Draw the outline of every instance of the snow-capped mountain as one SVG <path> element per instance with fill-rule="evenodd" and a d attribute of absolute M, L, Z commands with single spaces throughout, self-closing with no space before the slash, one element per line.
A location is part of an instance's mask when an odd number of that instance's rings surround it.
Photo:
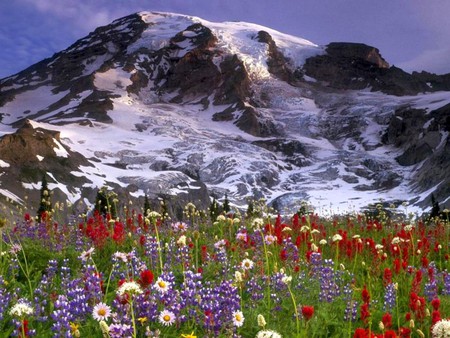
<path fill-rule="evenodd" d="M 341 213 L 383 200 L 398 203 L 406 201 L 418 208 L 428 208 L 432 192 L 442 206 L 450 203 L 449 145 L 450 117 L 450 75 L 439 76 L 423 72 L 410 74 L 389 65 L 375 48 L 362 44 L 338 43 L 322 46 L 257 25 L 240 22 L 213 23 L 196 17 L 167 13 L 141 12 L 117 20 L 94 31 L 65 50 L 13 76 L 0 80 L 0 171 L 0 194 L 23 204 L 26 196 L 37 199 L 43 173 L 48 173 L 49 188 L 60 198 L 92 203 L 97 188 L 107 184 L 122 196 L 164 198 L 181 206 L 189 200 L 201 208 L 207 206 L 211 196 L 221 199 L 226 195 L 238 206 L 244 206 L 248 198 L 265 198 L 280 211 L 298 209 L 301 200 L 307 200 L 317 208 Z"/>

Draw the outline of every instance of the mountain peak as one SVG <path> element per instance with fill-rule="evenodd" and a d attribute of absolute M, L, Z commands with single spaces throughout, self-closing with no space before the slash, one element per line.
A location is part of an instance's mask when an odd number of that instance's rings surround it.
<path fill-rule="evenodd" d="M 36 150 L 38 158 L 30 153 L 15 162 L 15 173 L 8 167 L 1 167 L 7 176 L 22 184 L 20 190 L 0 180 L 2 185 L 18 196 L 36 187 L 41 177 L 30 175 L 29 168 L 34 167 L 51 174 L 53 187 L 72 200 L 92 198 L 96 188 L 106 184 L 124 194 L 138 199 L 149 193 L 155 198 L 177 198 L 184 201 L 194 200 L 204 207 L 209 204 L 208 195 L 221 199 L 226 193 L 236 205 L 243 205 L 248 198 L 265 198 L 278 207 L 295 208 L 298 198 L 309 199 L 313 204 L 340 205 L 353 203 L 363 207 L 381 197 L 389 200 L 410 199 L 419 207 L 425 207 L 432 191 L 442 200 L 448 199 L 448 174 L 434 172 L 433 177 L 426 176 L 431 164 L 440 163 L 449 146 L 445 116 L 450 99 L 450 79 L 423 73 L 409 74 L 389 65 L 376 48 L 362 44 L 340 42 L 322 46 L 254 24 L 241 22 L 214 23 L 195 17 L 171 13 L 141 12 L 114 21 L 109 25 L 100 27 L 65 50 L 13 76 L 0 81 L 0 116 L 3 136 L 0 141 L 16 150 L 25 144 Z M 46 135 L 39 147 L 32 139 L 31 125 Z M 68 153 L 64 159 L 54 154 L 55 147 Z M 7 160 L 12 154 L 4 147 L 0 150 Z M 412 156 L 416 149 L 420 149 L 420 155 Z M 32 158 L 32 167 L 24 158 Z"/>

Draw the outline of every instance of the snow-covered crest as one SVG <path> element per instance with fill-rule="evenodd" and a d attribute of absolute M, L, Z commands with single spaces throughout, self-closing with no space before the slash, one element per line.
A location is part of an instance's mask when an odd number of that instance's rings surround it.
<path fill-rule="evenodd" d="M 240 22 L 213 23 L 199 18 L 169 13 L 142 12 L 137 15 L 117 20 L 110 26 L 102 27 L 45 63 L 1 82 L 0 92 L 1 134 L 13 134 L 26 118 L 32 119 L 33 128 L 59 131 L 60 139 L 50 144 L 55 163 L 70 163 L 77 153 L 85 159 L 65 173 L 56 172 L 48 156 L 36 153 L 32 160 L 37 170 L 49 172 L 50 188 L 57 188 L 73 201 L 92 197 L 92 191 L 106 183 L 138 199 L 145 194 L 186 196 L 190 200 L 206 198 L 198 193 L 205 185 L 210 195 L 220 199 L 226 194 L 237 205 L 243 206 L 248 198 L 265 198 L 280 210 L 298 208 L 302 199 L 308 200 L 323 212 L 349 211 L 383 199 L 397 203 L 407 200 L 419 207 L 426 207 L 429 195 L 439 189 L 442 203 L 449 197 L 443 188 L 448 182 L 428 152 L 434 156 L 445 156 L 448 145 L 448 132 L 442 119 L 450 102 L 450 94 L 446 91 L 399 96 L 370 91 L 370 86 L 361 90 L 334 88 L 306 73 L 303 67 L 307 61 L 326 54 L 326 48 L 258 25 Z M 17 176 L 23 193 L 39 187 L 38 180 Z M 0 169 L 7 175 L 12 175 L 10 159 L 2 158 Z M 2 180 L 0 194 L 21 196 Z M 403 124 L 411 130 L 411 135 L 397 135 Z M 434 181 L 423 176 L 429 170 L 437 177 Z M 201 47 L 195 38 L 201 35 L 207 41 Z M 261 41 L 260 31 L 268 33 L 270 39 Z M 411 126 L 411 116 L 422 125 Z M 415 151 L 425 157 L 413 156 Z"/>

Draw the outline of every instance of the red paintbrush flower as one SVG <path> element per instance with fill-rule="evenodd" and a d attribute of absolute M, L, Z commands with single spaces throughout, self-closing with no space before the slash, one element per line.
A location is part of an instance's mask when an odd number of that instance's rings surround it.
<path fill-rule="evenodd" d="M 440 313 L 440 311 L 438 310 L 434 310 L 432 313 L 432 323 L 433 325 L 442 319 Z"/>
<path fill-rule="evenodd" d="M 302 315 L 306 320 L 310 320 L 314 314 L 314 307 L 312 306 L 302 306 L 301 309 Z"/>
<path fill-rule="evenodd" d="M 362 299 L 364 303 L 368 304 L 370 301 L 370 295 L 366 287 L 366 285 L 364 285 L 364 287 L 361 294 L 362 294 Z"/>
<path fill-rule="evenodd" d="M 152 284 L 154 276 L 152 272 L 149 270 L 144 270 L 140 272 L 140 278 L 138 281 L 139 284 L 144 288 L 145 288 Z"/>
<path fill-rule="evenodd" d="M 385 328 L 389 329 L 392 325 L 392 315 L 389 313 L 385 313 L 382 317 L 382 322 Z"/>
<path fill-rule="evenodd" d="M 432 306 L 434 310 L 439 310 L 440 304 L 440 299 L 438 298 L 436 298 L 432 300 L 431 303 Z"/>

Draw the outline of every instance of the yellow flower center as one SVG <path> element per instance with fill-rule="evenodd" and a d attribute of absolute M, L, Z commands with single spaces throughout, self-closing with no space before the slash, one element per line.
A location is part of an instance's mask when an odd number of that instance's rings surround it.
<path fill-rule="evenodd" d="M 169 322 L 171 318 L 169 315 L 165 315 L 164 314 L 163 319 L 165 322 Z"/>
<path fill-rule="evenodd" d="M 242 318 L 240 314 L 236 314 L 235 317 L 236 321 L 240 322 L 242 319 Z"/>
<path fill-rule="evenodd" d="M 106 314 L 106 309 L 104 308 L 100 308 L 99 310 L 98 308 L 97 314 L 100 316 L 105 316 Z"/>
<path fill-rule="evenodd" d="M 159 287 L 161 288 L 165 288 L 166 287 L 166 283 L 163 281 L 159 281 L 161 282 L 158 282 Z"/>

